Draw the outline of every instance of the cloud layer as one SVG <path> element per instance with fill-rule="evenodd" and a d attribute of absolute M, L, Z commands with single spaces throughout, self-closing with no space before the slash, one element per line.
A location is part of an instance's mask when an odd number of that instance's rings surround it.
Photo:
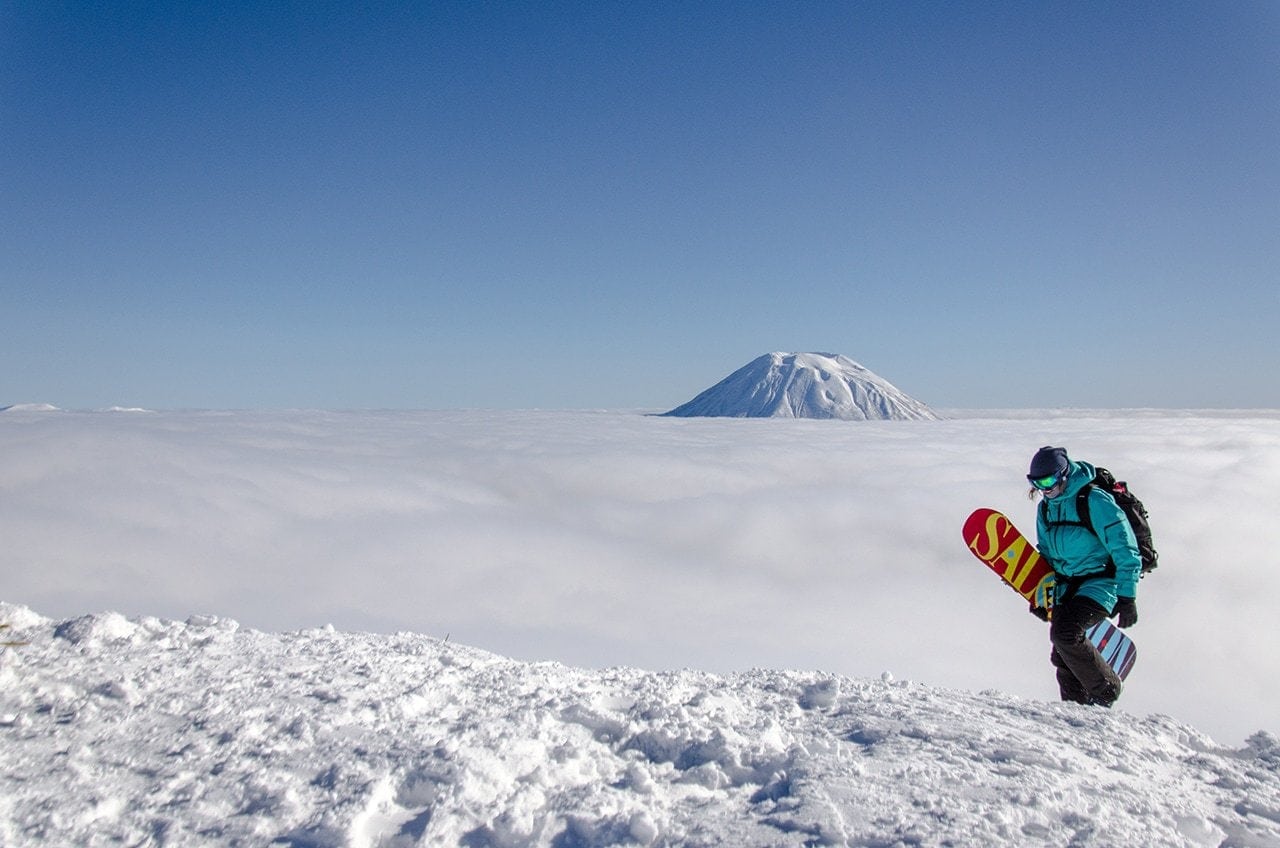
<path fill-rule="evenodd" d="M 1162 568 L 1140 586 L 1139 663 L 1121 705 L 1132 713 L 1171 713 L 1230 743 L 1273 725 L 1280 686 L 1271 624 L 1280 578 L 1268 558 L 1280 545 L 1272 510 L 1280 466 L 1280 416 L 1263 413 L 1091 413 L 966 417 L 940 422 L 871 423 L 676 419 L 606 412 L 90 413 L 11 411 L 0 416 L 0 531 L 8 556 L 2 598 L 56 617 L 106 610 L 175 618 L 206 611 L 267 631 L 319 626 L 443 635 L 519 659 L 552 659 L 583 666 L 822 669 L 857 676 L 892 673 L 936 685 L 1055 698 L 1045 630 L 964 548 L 959 527 L 973 507 L 996 506 L 1030 531 L 1035 513 L 1022 488 L 1026 462 L 1040 444 L 1057 443 L 1129 480 L 1150 507 Z"/>

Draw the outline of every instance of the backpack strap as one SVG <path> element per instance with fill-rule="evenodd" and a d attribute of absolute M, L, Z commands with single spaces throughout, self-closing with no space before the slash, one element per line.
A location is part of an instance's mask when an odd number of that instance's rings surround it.
<path fill-rule="evenodd" d="M 1076 505 L 1078 521 L 1048 521 L 1047 501 L 1041 500 L 1039 507 L 1042 521 L 1047 526 L 1080 526 L 1086 528 L 1101 541 L 1101 537 L 1092 525 L 1088 500 L 1090 492 L 1096 485 L 1093 481 L 1081 488 L 1077 495 Z M 1114 578 L 1117 573 L 1116 565 L 1109 555 L 1106 566 L 1100 570 L 1081 575 L 1067 576 L 1055 571 L 1055 581 L 1063 587 L 1059 602 L 1064 601 L 1073 596 L 1084 583 L 1095 578 Z"/>
<path fill-rule="evenodd" d="M 1076 506 L 1080 524 L 1090 530 L 1096 537 L 1098 534 L 1091 522 L 1090 508 L 1088 503 L 1091 490 L 1095 488 L 1095 484 L 1091 482 L 1083 487 L 1078 493 L 1076 501 Z"/>
<path fill-rule="evenodd" d="M 1078 494 L 1076 504 L 1078 515 L 1080 519 L 1078 523 L 1088 529 L 1105 546 L 1105 541 L 1092 524 L 1089 505 L 1089 495 L 1092 489 L 1096 487 L 1096 482 L 1091 482 L 1082 488 Z M 1109 577 L 1116 577 L 1116 567 L 1108 549 L 1107 567 L 1101 575 Z"/>
<path fill-rule="evenodd" d="M 1047 501 L 1042 499 L 1039 505 L 1041 520 L 1048 526 L 1079 526 L 1084 527 L 1097 536 L 1097 531 L 1092 527 L 1088 498 L 1089 492 L 1096 485 L 1090 481 L 1077 493 L 1076 505 L 1078 520 L 1072 521 L 1048 521 Z"/>

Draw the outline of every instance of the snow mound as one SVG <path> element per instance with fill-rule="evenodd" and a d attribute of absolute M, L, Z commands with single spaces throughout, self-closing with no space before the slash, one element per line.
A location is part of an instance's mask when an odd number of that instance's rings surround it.
<path fill-rule="evenodd" d="M 0 412 L 50 412 L 61 411 L 58 407 L 45 403 L 21 403 L 0 407 Z"/>
<path fill-rule="evenodd" d="M 350 846 L 863 845 L 1280 845 L 1280 743 L 1263 732 L 1231 751 L 1171 719 L 928 687 L 905 681 L 852 679 L 817 672 L 759 671 L 723 676 L 692 671 L 582 670 L 551 663 L 523 663 L 420 635 L 351 634 L 328 628 L 284 634 L 253 632 L 208 615 L 184 623 L 102 614 L 54 623 L 18 606 L 0 605 L 0 615 L 27 645 L 0 653 L 1 844 L 125 844 Z"/>
<path fill-rule="evenodd" d="M 923 403 L 909 396 L 865 367 L 844 356 L 821 353 L 788 353 L 776 352 L 761 356 L 689 401 L 664 415 L 682 417 L 768 417 L 858 420 L 935 420 L 939 417 Z"/>

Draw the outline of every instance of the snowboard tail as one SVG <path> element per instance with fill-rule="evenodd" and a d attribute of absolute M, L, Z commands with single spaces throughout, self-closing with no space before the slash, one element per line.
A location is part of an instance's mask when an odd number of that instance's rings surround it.
<path fill-rule="evenodd" d="M 1086 635 L 1098 650 L 1100 655 L 1122 680 L 1126 679 L 1136 660 L 1136 647 L 1130 638 L 1105 619 L 1086 631 Z"/>

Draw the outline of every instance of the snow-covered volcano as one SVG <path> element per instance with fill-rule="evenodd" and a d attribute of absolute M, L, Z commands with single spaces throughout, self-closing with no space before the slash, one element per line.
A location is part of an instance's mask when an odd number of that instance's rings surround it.
<path fill-rule="evenodd" d="M 664 414 L 682 417 L 769 417 L 859 420 L 935 420 L 939 417 L 923 403 L 907 395 L 881 377 L 845 356 L 821 353 L 791 353 L 775 352 L 759 357 L 686 403 Z"/>

